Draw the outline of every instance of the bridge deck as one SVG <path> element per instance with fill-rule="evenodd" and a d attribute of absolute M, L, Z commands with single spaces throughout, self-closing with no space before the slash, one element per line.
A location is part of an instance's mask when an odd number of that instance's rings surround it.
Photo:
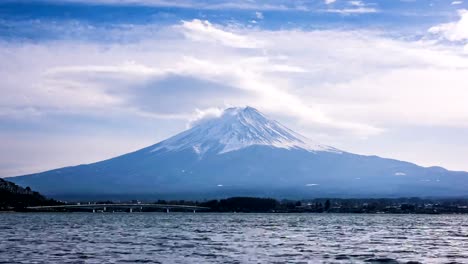
<path fill-rule="evenodd" d="M 194 206 L 183 205 L 163 204 L 133 204 L 123 203 L 121 204 L 79 204 L 67 205 L 45 206 L 37 206 L 27 207 L 27 209 L 57 209 L 76 208 L 95 209 L 107 207 L 106 208 L 150 208 L 173 209 L 201 210 L 206 210 L 211 208 L 206 207 Z"/>

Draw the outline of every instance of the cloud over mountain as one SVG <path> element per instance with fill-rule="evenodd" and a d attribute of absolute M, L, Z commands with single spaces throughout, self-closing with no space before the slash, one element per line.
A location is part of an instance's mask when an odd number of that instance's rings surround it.
<path fill-rule="evenodd" d="M 284 1 L 269 2 L 277 9 L 266 8 L 267 2 L 243 3 L 245 9 L 235 9 L 234 4 L 220 1 L 215 15 L 207 8 L 194 12 L 191 2 L 124 3 L 108 1 L 92 4 L 85 1 L 74 1 L 48 7 L 58 11 L 45 14 L 20 15 L 24 19 L 12 19 L 20 14 L 13 14 L 0 21 L 3 27 L 0 43 L 0 75 L 2 79 L 0 105 L 1 138 L 10 143 L 0 147 L 4 162 L 0 166 L 3 176 L 34 171 L 28 168 L 48 169 L 55 166 L 53 160 L 60 160 L 56 155 L 41 159 L 36 154 L 42 147 L 36 141 L 51 142 L 54 137 L 61 139 L 51 149 L 76 148 L 79 162 L 88 162 L 120 153 L 122 149 L 132 150 L 182 130 L 192 123 L 210 116 L 213 110 L 236 105 L 252 105 L 297 130 L 331 144 L 361 153 L 371 153 L 411 160 L 426 165 L 443 163 L 452 168 L 461 169 L 465 167 L 466 141 L 462 136 L 468 131 L 468 112 L 465 105 L 468 94 L 464 84 L 467 76 L 468 60 L 463 51 L 463 11 L 455 21 L 439 14 L 424 20 L 426 24 L 407 24 L 388 29 L 386 19 L 396 13 L 401 20 L 414 22 L 408 13 L 419 1 L 399 3 L 399 9 L 379 2 L 374 5 L 367 1 L 337 1 L 327 6 L 322 0 L 304 7 L 287 5 Z M 98 136 L 106 147 L 95 149 L 96 156 L 90 157 L 73 143 L 79 138 L 83 145 L 94 146 L 96 141 L 80 135 Z M 341 9 L 361 7 L 379 9 L 379 13 L 347 15 L 324 12 L 329 8 Z M 421 138 L 431 151 L 410 152 L 405 149 L 420 143 Z M 364 25 L 368 15 L 381 17 L 382 25 Z M 112 17 L 92 16 L 94 8 L 104 8 Z M 76 158 L 63 156 L 58 164 L 74 164 Z M 18 162 L 17 170 L 6 165 L 12 159 Z M 15 158 L 8 158 L 13 147 L 19 152 Z M 250 20 L 258 18 L 257 11 L 264 17 L 253 25 Z M 274 12 L 281 12 L 281 17 L 288 20 L 279 22 Z M 446 8 L 461 9 L 463 5 L 453 6 L 448 2 Z M 67 12 L 74 19 L 56 17 Z M 230 17 L 231 10 L 237 10 L 238 16 Z M 118 13 L 123 4 L 126 14 Z M 421 35 L 410 35 L 406 32 L 420 32 Z M 119 141 L 120 147 L 110 141 Z M 308 23 L 313 18 L 317 23 Z"/>

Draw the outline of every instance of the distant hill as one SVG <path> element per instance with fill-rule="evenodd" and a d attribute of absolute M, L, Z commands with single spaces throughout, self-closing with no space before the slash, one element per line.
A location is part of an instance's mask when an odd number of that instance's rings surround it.
<path fill-rule="evenodd" d="M 29 206 L 52 205 L 56 205 L 61 203 L 51 199 L 48 199 L 39 193 L 31 190 L 29 187 L 24 188 L 17 185 L 11 182 L 4 180 L 0 178 L 0 210 L 22 209 Z"/>
<path fill-rule="evenodd" d="M 451 171 L 438 167 L 423 167 L 407 162 L 371 156 L 357 155 L 315 142 L 268 118 L 254 108 L 228 108 L 219 117 L 198 122 L 192 128 L 159 143 L 137 151 L 111 159 L 91 164 L 57 169 L 8 179 L 22 186 L 29 186 L 51 197 L 60 197 L 64 200 L 73 195 L 79 199 L 88 196 L 109 199 L 113 197 L 124 195 L 135 198 L 144 196 L 148 199 L 195 199 L 222 198 L 236 196 L 268 197 L 297 199 L 319 197 L 451 197 L 468 196 L 468 173 Z"/>

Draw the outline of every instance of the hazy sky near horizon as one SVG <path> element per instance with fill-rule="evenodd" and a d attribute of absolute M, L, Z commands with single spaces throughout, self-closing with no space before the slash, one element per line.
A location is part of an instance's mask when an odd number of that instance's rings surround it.
<path fill-rule="evenodd" d="M 425 166 L 442 166 L 452 170 L 468 170 L 468 1 L 426 0 L 365 0 L 359 1 L 337 0 L 210 1 L 122 0 L 70 0 L 14 1 L 0 1 L 0 177 L 12 176 L 102 160 L 156 143 L 185 129 L 193 122 L 231 106 L 251 106 L 292 129 L 318 142 L 359 154 L 371 154 L 408 161 Z"/>

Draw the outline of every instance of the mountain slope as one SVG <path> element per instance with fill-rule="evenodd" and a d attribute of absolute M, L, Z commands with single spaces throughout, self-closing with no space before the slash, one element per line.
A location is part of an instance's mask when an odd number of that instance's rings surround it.
<path fill-rule="evenodd" d="M 243 108 L 227 108 L 220 117 L 203 123 L 160 143 L 153 151 L 164 149 L 172 151 L 178 151 L 188 149 L 193 149 L 196 153 L 201 154 L 208 152 L 214 152 L 221 154 L 255 145 L 268 146 L 289 149 L 304 149 L 310 151 L 338 151 L 330 147 L 317 144 L 285 127 L 277 122 L 268 119 L 254 108 L 250 107 Z"/>
<path fill-rule="evenodd" d="M 8 179 L 24 186 L 28 185 L 46 194 L 57 196 L 70 195 L 142 195 L 169 198 L 204 198 L 237 195 L 247 195 L 298 198 L 324 196 L 346 197 L 353 196 L 376 196 L 380 197 L 399 196 L 459 196 L 468 194 L 468 173 L 448 171 L 442 168 L 424 168 L 410 163 L 373 156 L 363 156 L 345 152 L 313 142 L 274 121 L 270 120 L 253 108 L 229 108 L 219 117 L 201 123 L 186 131 L 166 140 L 135 152 L 93 164 L 70 167 Z"/>

